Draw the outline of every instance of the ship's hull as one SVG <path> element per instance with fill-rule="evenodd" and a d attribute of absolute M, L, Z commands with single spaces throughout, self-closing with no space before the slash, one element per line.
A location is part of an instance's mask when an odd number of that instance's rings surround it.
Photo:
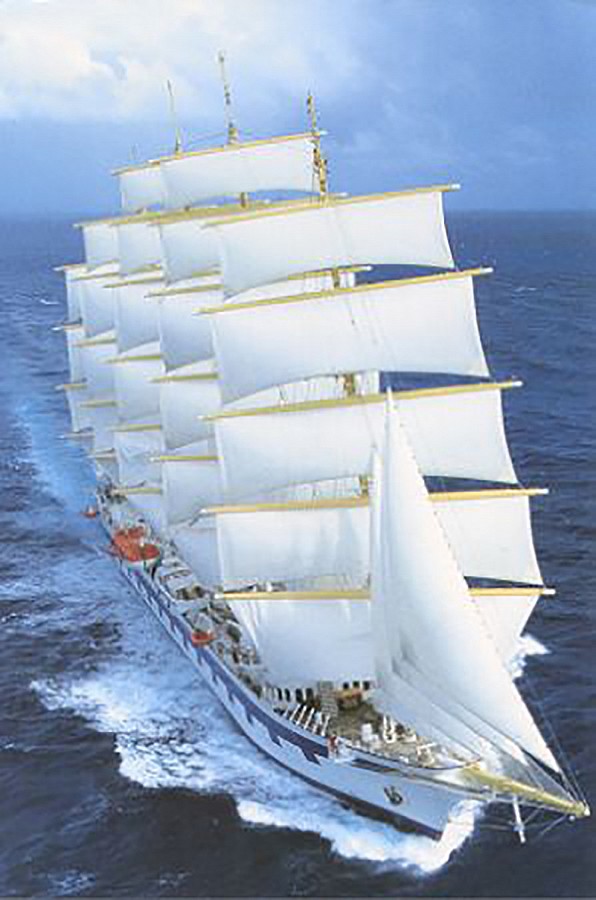
<path fill-rule="evenodd" d="M 415 830 L 435 839 L 440 838 L 454 808 L 462 799 L 462 795 L 427 781 L 420 775 L 405 775 L 388 760 L 362 751 L 351 760 L 342 763 L 330 758 L 325 738 L 305 731 L 261 701 L 221 660 L 212 648 L 193 646 L 190 629 L 162 588 L 154 581 L 141 565 L 117 559 L 122 573 L 201 676 L 246 737 L 267 755 L 308 782 L 352 804 L 389 819 L 404 830 Z"/>

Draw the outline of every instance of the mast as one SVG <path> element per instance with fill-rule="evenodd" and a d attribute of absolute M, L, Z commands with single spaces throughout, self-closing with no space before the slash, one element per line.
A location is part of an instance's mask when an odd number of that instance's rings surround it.
<path fill-rule="evenodd" d="M 219 64 L 224 96 L 224 104 L 227 123 L 227 141 L 230 146 L 240 142 L 238 129 L 233 118 L 231 90 L 227 74 L 225 62 L 225 55 L 223 51 L 219 51 L 218 56 L 218 60 Z M 239 196 L 240 204 L 243 207 L 248 207 L 249 203 L 248 193 L 242 191 Z"/>
<path fill-rule="evenodd" d="M 327 202 L 329 197 L 328 176 L 328 163 L 321 150 L 320 134 L 318 129 L 317 112 L 314 97 L 310 91 L 307 96 L 307 110 L 310 120 L 313 148 L 313 161 L 315 173 L 318 180 L 319 194 L 323 202 Z M 349 372 L 340 376 L 345 396 L 349 398 L 358 394 L 355 373 Z M 340 272 L 337 267 L 331 269 L 333 288 L 338 290 L 341 286 Z M 369 481 L 367 477 L 360 476 L 360 489 L 362 495 L 369 495 Z"/>
<path fill-rule="evenodd" d="M 313 148 L 313 157 L 314 169 L 318 182 L 319 194 L 324 201 L 328 199 L 329 192 L 328 187 L 328 176 L 327 161 L 321 152 L 320 135 L 318 128 L 316 107 L 314 97 L 310 91 L 307 96 L 307 110 L 310 120 Z M 339 283 L 334 286 L 338 287 Z"/>
<path fill-rule="evenodd" d="M 168 78 L 166 84 L 169 100 L 171 118 L 175 137 L 174 146 L 174 152 L 176 155 L 182 153 L 182 140 L 177 113 L 172 83 Z"/>
<path fill-rule="evenodd" d="M 223 51 L 219 51 L 218 55 L 218 59 L 224 95 L 224 100 L 227 123 L 227 138 L 229 144 L 239 143 L 239 134 L 238 129 L 234 121 L 232 111 L 232 102 L 230 85 L 227 76 L 225 64 L 225 55 Z"/>
<path fill-rule="evenodd" d="M 248 206 L 248 193 L 276 188 L 282 159 L 288 190 L 318 181 L 319 202 L 241 214 L 227 238 L 230 216 L 199 233 L 220 237 L 230 259 L 248 271 L 245 287 L 233 267 L 221 279 L 232 293 L 253 288 L 256 295 L 223 305 L 223 284 L 213 281 L 211 247 L 205 269 L 187 274 L 200 284 L 159 290 L 161 318 L 145 311 L 145 285 L 158 280 L 153 246 L 144 233 L 147 220 L 88 224 L 86 266 L 75 280 L 71 318 L 83 320 L 68 332 L 72 381 L 65 386 L 76 435 L 93 437 L 92 458 L 99 464 L 117 463 L 117 492 L 148 517 L 158 532 L 189 544 L 181 554 L 203 580 L 233 602 L 269 674 L 296 682 L 372 678 L 378 687 L 378 712 L 387 710 L 422 733 L 472 752 L 475 761 L 465 767 L 459 786 L 512 798 L 518 833 L 524 837 L 519 800 L 575 815 L 587 815 L 585 805 L 551 791 L 539 771 L 521 769 L 535 757 L 555 773 L 559 769 L 510 677 L 507 664 L 538 597 L 553 592 L 543 586 L 532 540 L 528 498 L 544 491 L 518 487 L 505 436 L 500 394 L 518 382 L 484 382 L 411 389 L 392 396 L 367 392 L 360 373 L 394 371 L 487 378 L 489 373 L 476 323 L 472 277 L 486 270 L 459 271 L 371 285 L 343 286 L 339 274 L 348 264 L 398 262 L 453 266 L 442 215 L 442 186 L 373 197 L 337 198 L 329 196 L 327 162 L 322 154 L 314 98 L 307 94 L 310 133 L 241 144 L 233 115 L 223 52 L 219 54 L 227 123 L 227 147 L 183 154 L 171 82 L 167 82 L 176 139 L 172 168 L 220 159 L 213 197 L 240 194 L 241 206 Z M 496 481 L 513 487 L 429 493 L 423 478 L 433 476 Z M 248 182 L 232 168 L 238 156 L 264 167 Z M 194 292 L 205 294 L 194 332 L 187 326 Z M 290 499 L 261 500 L 266 491 L 290 488 Z M 141 179 L 160 178 L 160 163 L 149 162 Z M 493 772 L 487 741 L 506 766 Z M 497 586 L 477 588 L 467 582 L 482 577 Z M 302 293 L 291 293 L 291 277 L 303 280 Z M 223 407 L 251 396 L 256 406 Z M 335 231 L 351 235 L 338 250 Z M 183 251 L 198 265 L 195 244 Z M 113 283 L 115 260 L 125 278 Z M 254 218 L 261 219 L 255 238 L 249 233 Z M 121 306 L 108 307 L 117 288 Z M 302 488 L 324 491 L 314 499 Z M 313 385 L 326 396 L 312 399 Z M 353 496 L 357 476 L 362 496 Z M 181 229 L 173 240 L 180 252 Z"/>
<path fill-rule="evenodd" d="M 328 173 L 328 163 L 321 150 L 320 133 L 318 128 L 317 111 L 313 94 L 309 92 L 307 96 L 307 110 L 310 120 L 313 148 L 313 159 L 314 171 L 318 182 L 319 196 L 323 202 L 327 202 L 329 198 Z M 345 382 L 346 394 L 355 393 L 354 375 L 345 375 Z M 339 271 L 335 266 L 332 270 L 333 288 L 340 288 L 341 284 Z"/>

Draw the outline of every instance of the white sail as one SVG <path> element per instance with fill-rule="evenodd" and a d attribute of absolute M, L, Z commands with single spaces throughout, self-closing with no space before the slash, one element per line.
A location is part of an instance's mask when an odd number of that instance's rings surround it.
<path fill-rule="evenodd" d="M 505 667 L 467 588 L 436 515 L 395 410 L 388 413 L 386 437 L 382 457 L 382 484 L 376 501 L 379 505 L 378 523 L 373 542 L 372 606 L 374 611 L 374 637 L 378 682 L 381 693 L 399 703 L 400 683 L 404 682 L 463 726 L 510 754 L 517 745 L 553 769 L 558 767 Z M 461 735 L 447 732 L 446 737 L 458 740 Z"/>
<path fill-rule="evenodd" d="M 86 398 L 87 392 L 83 385 L 80 389 L 70 389 L 65 392 L 68 405 L 72 431 L 76 433 L 86 429 L 91 428 L 92 424 L 89 412 L 82 404 Z"/>
<path fill-rule="evenodd" d="M 368 520 L 370 511 L 365 508 L 330 508 L 317 510 L 301 509 L 274 511 L 244 512 L 216 515 L 223 584 L 226 589 L 240 588 L 244 585 L 262 584 L 268 581 L 284 581 L 335 575 L 352 577 L 363 581 L 368 577 L 370 566 L 370 554 Z"/>
<path fill-rule="evenodd" d="M 114 364 L 115 393 L 121 419 L 125 422 L 158 419 L 160 413 L 159 396 L 159 385 L 153 380 L 163 375 L 165 371 L 157 343 L 150 343 L 137 348 L 120 357 L 118 362 Z"/>
<path fill-rule="evenodd" d="M 68 361 L 70 377 L 70 381 L 77 382 L 83 380 L 85 376 L 81 352 L 81 348 L 78 346 L 85 338 L 85 331 L 82 325 L 78 327 L 70 327 L 65 331 L 66 337 Z"/>
<path fill-rule="evenodd" d="M 168 374 L 167 380 L 163 380 L 159 385 L 159 398 L 160 414 L 166 446 L 172 450 L 206 438 L 212 434 L 213 427 L 210 423 L 203 421 L 202 417 L 221 410 L 221 394 L 217 378 L 213 377 L 214 371 L 213 362 L 209 361 L 184 366 Z"/>
<path fill-rule="evenodd" d="M 71 323 L 77 322 L 81 319 L 80 300 L 80 292 L 81 284 L 80 277 L 88 273 L 87 266 L 76 265 L 64 268 L 67 301 L 68 321 Z"/>
<path fill-rule="evenodd" d="M 150 280 L 146 276 L 118 285 L 117 281 L 111 289 L 115 302 L 115 322 L 118 339 L 118 352 L 124 352 L 146 343 L 159 340 L 158 308 L 156 303 L 147 297 L 148 293 L 163 286 L 163 281 L 156 278 Z"/>
<path fill-rule="evenodd" d="M 233 600 L 233 610 L 249 635 L 268 671 L 270 678 L 278 685 L 307 685 L 322 681 L 368 680 L 372 678 L 374 669 L 370 638 L 370 605 L 361 601 L 329 599 L 307 600 L 275 599 Z"/>
<path fill-rule="evenodd" d="M 203 228 L 207 218 L 197 218 L 193 215 L 192 217 L 165 222 L 154 229 L 160 241 L 160 251 L 165 277 L 168 282 L 176 282 L 180 280 L 194 277 L 198 272 L 218 266 L 219 262 L 218 244 L 214 232 Z"/>
<path fill-rule="evenodd" d="M 215 421 L 218 450 L 221 459 L 224 491 L 229 500 L 240 499 L 251 494 L 258 496 L 284 486 L 371 473 L 373 452 L 382 445 L 384 414 L 384 395 L 378 395 L 369 403 L 343 401 L 344 405 L 320 404 L 290 406 L 288 411 L 221 418 Z M 479 389 L 461 388 L 396 394 L 400 412 L 421 469 L 426 476 L 437 475 L 513 483 L 517 480 L 505 437 L 500 389 L 480 384 Z"/>
<path fill-rule="evenodd" d="M 204 586 L 213 587 L 218 585 L 220 581 L 219 564 L 215 523 L 209 519 L 203 519 L 196 523 L 178 526 L 170 532 L 170 536 L 179 552 L 181 557 L 193 571 Z"/>
<path fill-rule="evenodd" d="M 170 370 L 212 358 L 214 354 L 211 333 L 210 317 L 196 314 L 198 309 L 208 309 L 221 304 L 223 300 L 222 289 L 215 287 L 204 291 L 190 293 L 186 290 L 178 294 L 169 294 L 153 301 L 158 320 L 159 335 L 166 368 Z"/>
<path fill-rule="evenodd" d="M 161 463 L 164 499 L 166 514 L 170 525 L 175 525 L 195 518 L 204 507 L 220 502 L 222 497 L 218 465 L 210 441 L 201 441 L 187 446 Z"/>
<path fill-rule="evenodd" d="M 531 594 L 523 593 L 493 596 L 489 595 L 475 597 L 476 604 L 499 650 L 501 657 L 509 662 L 519 650 L 519 640 L 534 609 L 540 597 L 539 593 Z"/>
<path fill-rule="evenodd" d="M 117 172 L 121 199 L 121 208 L 124 213 L 136 213 L 149 208 L 163 205 L 164 199 L 164 189 L 160 167 L 156 164 L 151 164 L 141 167 L 132 167 L 123 169 Z"/>
<path fill-rule="evenodd" d="M 114 332 L 113 330 L 93 338 L 98 343 L 84 341 L 80 349 L 82 364 L 87 387 L 87 400 L 104 399 L 113 398 L 115 387 L 113 366 L 109 365 L 107 361 L 114 356 L 116 348 Z"/>
<path fill-rule="evenodd" d="M 148 524 L 154 529 L 158 536 L 167 536 L 167 523 L 164 511 L 163 500 L 161 494 L 129 494 L 126 498 L 129 505 L 133 507 Z"/>
<path fill-rule="evenodd" d="M 152 267 L 156 267 L 161 264 L 161 247 L 157 228 L 149 222 L 143 221 L 137 222 L 129 221 L 112 227 L 117 234 L 118 256 L 120 263 L 120 275 L 126 275 Z"/>
<path fill-rule="evenodd" d="M 314 376 L 366 370 L 438 373 L 485 376 L 488 372 L 476 321 L 472 277 L 458 277 L 412 283 L 389 282 L 383 285 L 361 286 L 317 299 L 258 305 L 244 309 L 225 305 L 211 316 L 217 362 L 228 400 L 251 394 L 268 387 Z"/>
<path fill-rule="evenodd" d="M 219 239 L 223 274 L 227 291 L 232 294 L 297 273 L 353 264 L 406 264 L 452 268 L 453 262 L 444 224 L 442 205 L 442 188 L 399 193 L 350 198 L 313 203 L 313 207 L 259 213 L 226 220 L 205 229 L 216 232 Z"/>
<path fill-rule="evenodd" d="M 298 504 L 290 502 L 269 508 L 262 506 L 230 507 L 232 511 L 217 513 L 222 570 L 225 586 L 232 588 L 245 584 L 317 578 L 321 576 L 356 579 L 363 583 L 370 576 L 370 509 L 365 498 L 349 499 L 337 498 Z M 528 495 L 521 493 L 488 491 L 436 494 L 432 495 L 434 513 L 443 529 L 458 566 L 465 576 L 540 585 L 542 581 L 532 539 Z"/>
<path fill-rule="evenodd" d="M 190 206 L 211 198 L 228 197 L 242 193 L 277 190 L 292 190 L 313 193 L 313 137 L 307 134 L 296 134 L 285 137 L 253 142 L 230 144 L 220 147 L 179 154 L 161 161 L 160 166 L 165 187 L 165 206 L 172 209 Z"/>
<path fill-rule="evenodd" d="M 486 497 L 480 492 L 463 492 L 458 495 L 438 495 L 433 506 L 436 515 L 446 535 L 459 567 L 464 575 L 538 585 L 543 582 L 535 551 L 532 535 L 529 497 L 522 492 L 502 495 L 497 492 L 488 492 Z"/>
<path fill-rule="evenodd" d="M 184 284 L 178 290 L 172 288 L 155 298 L 159 303 L 159 334 L 167 370 L 210 358 L 214 355 L 211 320 L 209 316 L 199 314 L 221 306 L 223 302 L 223 291 L 220 285 L 204 284 L 197 279 L 196 289 Z M 237 298 L 244 302 L 294 294 L 305 290 L 316 291 L 332 288 L 332 277 L 330 273 L 311 275 L 263 286 L 244 293 Z M 352 272 L 341 272 L 340 277 L 342 284 L 348 286 L 355 281 Z"/>
<path fill-rule="evenodd" d="M 226 305 L 226 309 L 232 309 L 235 304 L 250 304 L 268 300 L 276 301 L 282 298 L 295 297 L 299 299 L 301 294 L 314 294 L 325 291 L 332 291 L 334 287 L 334 279 L 337 279 L 339 288 L 350 288 L 355 286 L 355 271 L 357 267 L 351 269 L 337 270 L 334 274 L 329 270 L 317 272 L 307 272 L 284 279 L 278 280 L 269 284 L 264 284 L 244 291 L 234 296 L 233 301 Z"/>
<path fill-rule="evenodd" d="M 213 424 L 205 418 L 220 412 L 223 408 L 220 384 L 215 374 L 214 360 L 205 360 L 171 371 L 160 383 L 160 403 L 161 417 L 167 447 L 174 449 L 213 435 Z M 254 403 L 265 405 L 269 403 L 279 404 L 281 398 L 298 399 L 323 396 L 332 397 L 342 390 L 335 379 L 321 379 L 314 383 L 300 383 L 267 390 L 248 398 L 244 398 L 232 405 L 235 410 Z"/>
<path fill-rule="evenodd" d="M 113 292 L 105 287 L 114 282 L 114 274 L 109 272 L 105 275 L 83 278 L 79 283 L 78 295 L 81 317 L 87 338 L 91 338 L 104 332 L 114 327 L 114 301 Z"/>
<path fill-rule="evenodd" d="M 118 243 L 116 230 L 111 227 L 110 220 L 97 222 L 83 223 L 82 227 L 86 264 L 91 268 L 110 263 L 115 264 L 118 259 Z"/>
<path fill-rule="evenodd" d="M 116 452 L 120 485 L 130 486 L 148 484 L 159 484 L 161 477 L 161 465 L 152 459 L 164 451 L 162 431 L 115 431 L 114 436 L 114 448 Z"/>
<path fill-rule="evenodd" d="M 95 453 L 112 450 L 114 447 L 114 430 L 118 421 L 118 414 L 116 406 L 106 405 L 91 407 L 87 410 L 93 432 L 93 450 Z"/>

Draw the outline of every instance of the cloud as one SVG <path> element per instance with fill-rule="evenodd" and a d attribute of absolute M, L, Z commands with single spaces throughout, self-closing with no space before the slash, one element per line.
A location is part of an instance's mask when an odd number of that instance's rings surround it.
<path fill-rule="evenodd" d="M 99 120 L 162 119 L 166 109 L 164 82 L 169 78 L 174 82 L 180 114 L 208 121 L 215 111 L 222 116 L 216 57 L 218 49 L 226 49 L 234 76 L 234 92 L 243 95 L 257 111 L 273 113 L 289 98 L 303 100 L 306 89 L 318 83 L 327 97 L 364 78 L 365 67 L 354 22 L 358 14 L 366 23 L 371 6 L 370 0 L 329 0 L 7 0 L 0 4 L 0 115 L 17 118 L 36 116 L 61 120 Z"/>
<path fill-rule="evenodd" d="M 405 0 L 0 0 L 0 119 L 5 119 L 2 155 L 20 167 L 26 142 L 54 168 L 47 180 L 61 188 L 64 153 L 72 154 L 71 174 L 93 157 L 98 172 L 118 162 L 157 155 L 170 148 L 172 133 L 165 82 L 172 81 L 186 149 L 223 140 L 225 127 L 217 51 L 226 50 L 236 120 L 243 138 L 297 130 L 306 126 L 305 95 L 310 88 L 317 95 L 321 126 L 329 131 L 327 146 L 332 187 L 371 191 L 395 185 L 456 179 L 471 187 L 471 203 L 490 205 L 492 199 L 476 199 L 472 192 L 488 185 L 518 202 L 533 179 L 546 184 L 568 172 L 567 192 L 577 192 L 578 172 L 591 173 L 583 148 L 593 146 L 593 106 L 596 101 L 595 0 Z M 28 172 L 40 167 L 29 159 Z M 87 196 L 77 189 L 76 203 Z"/>

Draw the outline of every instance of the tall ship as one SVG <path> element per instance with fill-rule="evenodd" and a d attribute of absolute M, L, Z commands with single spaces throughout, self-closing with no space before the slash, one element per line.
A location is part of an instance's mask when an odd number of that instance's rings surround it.
<path fill-rule="evenodd" d="M 519 484 L 506 439 L 502 403 L 521 383 L 491 377 L 476 320 L 474 280 L 490 274 L 490 268 L 457 269 L 444 224 L 443 200 L 457 185 L 436 185 L 365 196 L 330 193 L 313 100 L 306 132 L 242 142 L 231 116 L 226 82 L 227 144 L 185 152 L 178 138 L 173 154 L 117 170 L 123 207 L 116 217 L 81 223 L 86 260 L 63 267 L 69 319 L 63 326 L 71 376 L 64 389 L 72 421 L 72 437 L 88 454 L 97 475 L 96 506 L 118 567 L 250 741 L 276 761 L 307 781 L 355 805 L 438 839 L 464 803 L 497 806 L 523 842 L 528 822 L 582 818 L 590 812 L 571 774 L 550 748 L 513 677 L 522 634 L 535 607 L 552 589 L 544 585 L 531 536 L 530 503 L 546 490 Z"/>

